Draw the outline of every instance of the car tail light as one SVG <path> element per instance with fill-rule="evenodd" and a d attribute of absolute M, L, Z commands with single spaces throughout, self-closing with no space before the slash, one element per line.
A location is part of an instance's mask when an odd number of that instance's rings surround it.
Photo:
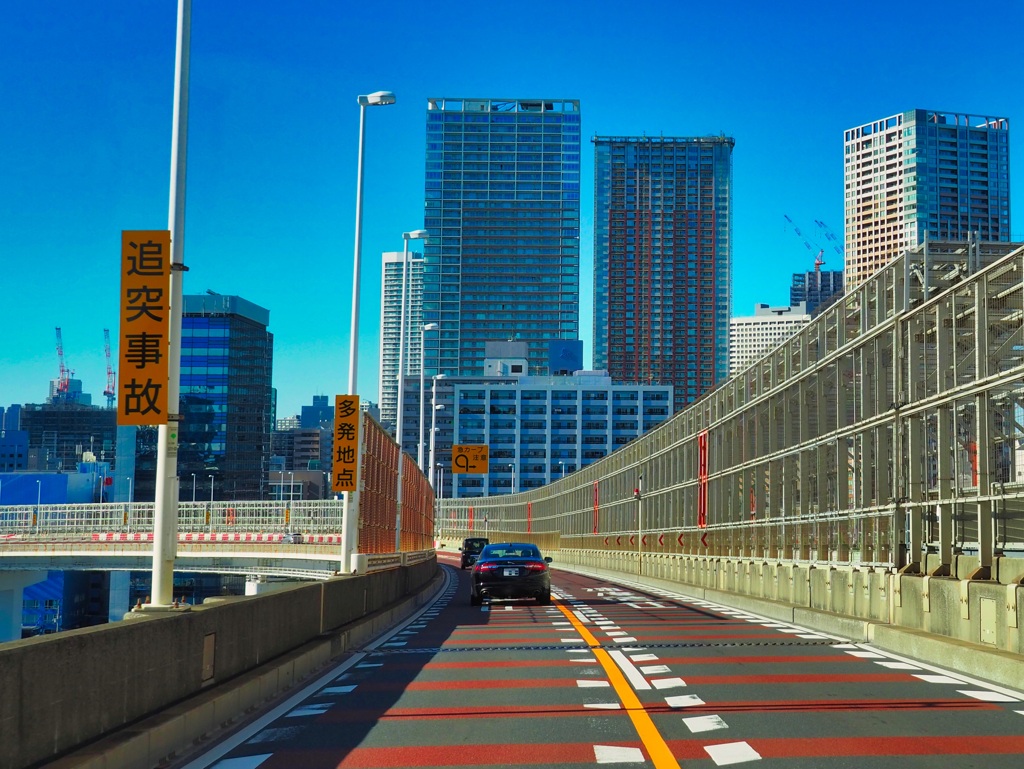
<path fill-rule="evenodd" d="M 477 563 L 473 570 L 480 572 L 493 572 L 499 567 L 492 563 Z"/>
<path fill-rule="evenodd" d="M 530 572 L 542 572 L 547 571 L 548 567 L 546 563 L 542 561 L 538 561 L 534 562 L 529 562 L 525 564 L 526 569 Z"/>

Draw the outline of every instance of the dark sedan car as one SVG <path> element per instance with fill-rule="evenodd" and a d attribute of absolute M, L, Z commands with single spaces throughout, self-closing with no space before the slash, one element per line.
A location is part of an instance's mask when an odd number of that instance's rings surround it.
<path fill-rule="evenodd" d="M 539 604 L 550 604 L 550 574 L 548 565 L 553 560 L 549 557 L 542 557 L 536 545 L 525 543 L 489 544 L 482 550 L 472 571 L 471 605 L 480 605 L 485 597 L 494 598 L 536 598 Z"/>

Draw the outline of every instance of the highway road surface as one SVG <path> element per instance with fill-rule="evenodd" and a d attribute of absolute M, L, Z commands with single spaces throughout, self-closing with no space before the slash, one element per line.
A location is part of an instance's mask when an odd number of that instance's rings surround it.
<path fill-rule="evenodd" d="M 270 711 L 253 719 L 215 746 L 179 765 L 194 769 L 347 769 L 378 767 L 568 767 L 606 765 L 637 767 L 704 767 L 746 765 L 759 769 L 892 768 L 1021 769 L 1024 765 L 1024 693 L 989 684 L 838 638 L 679 594 L 555 570 L 552 575 L 553 606 L 539 606 L 533 601 L 496 601 L 471 608 L 468 576 L 449 555 L 442 555 L 447 584 L 434 603 L 346 659 Z"/>

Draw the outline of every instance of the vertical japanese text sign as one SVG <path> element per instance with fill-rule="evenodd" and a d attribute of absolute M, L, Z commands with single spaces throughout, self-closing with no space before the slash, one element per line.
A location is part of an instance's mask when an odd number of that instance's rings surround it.
<path fill-rule="evenodd" d="M 333 442 L 334 453 L 332 467 L 332 492 L 351 492 L 357 490 L 357 473 L 359 457 L 359 433 L 361 413 L 358 395 L 337 395 L 335 399 L 334 433 Z"/>
<path fill-rule="evenodd" d="M 167 407 L 169 332 L 169 296 L 171 257 L 170 231 L 122 231 L 121 258 L 121 283 L 119 305 L 120 330 L 117 425 L 159 425 L 168 423 Z"/>

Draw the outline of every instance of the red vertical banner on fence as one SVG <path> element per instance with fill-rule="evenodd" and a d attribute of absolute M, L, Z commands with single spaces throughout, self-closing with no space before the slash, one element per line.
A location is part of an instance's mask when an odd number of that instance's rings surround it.
<path fill-rule="evenodd" d="M 467 527 L 469 531 L 473 531 L 473 515 L 474 511 L 472 505 L 468 509 L 468 517 L 467 521 L 468 525 Z"/>
<path fill-rule="evenodd" d="M 532 533 L 532 502 L 527 502 L 527 533 Z"/>
<path fill-rule="evenodd" d="M 708 430 L 703 430 L 698 435 L 698 476 L 697 499 L 697 522 L 699 528 L 707 528 L 708 498 Z"/>
<path fill-rule="evenodd" d="M 596 480 L 593 484 L 593 534 L 597 534 L 599 527 L 599 485 Z"/>

